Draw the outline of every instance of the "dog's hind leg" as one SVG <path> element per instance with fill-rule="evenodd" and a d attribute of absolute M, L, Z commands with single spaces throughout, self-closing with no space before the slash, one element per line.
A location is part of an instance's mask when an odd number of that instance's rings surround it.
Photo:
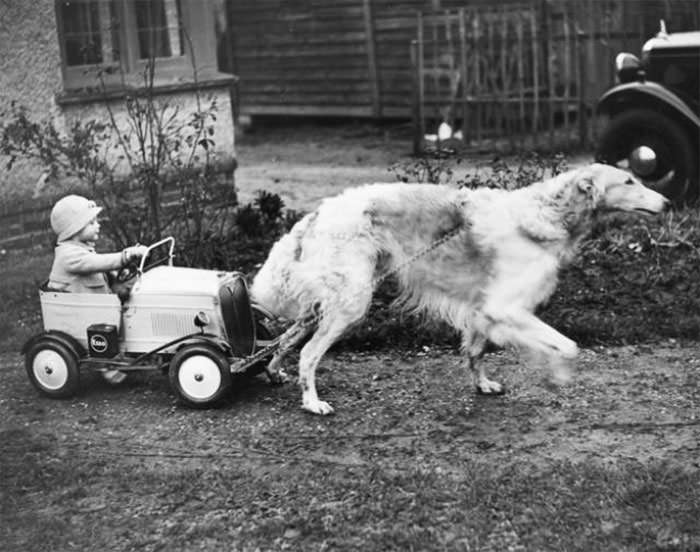
<path fill-rule="evenodd" d="M 318 327 L 309 341 L 305 344 L 300 353 L 299 368 L 299 384 L 302 390 L 302 408 L 316 414 L 328 415 L 332 413 L 333 409 L 327 402 L 319 400 L 315 382 L 315 372 L 322 357 L 339 337 L 350 327 L 363 318 L 369 307 L 372 294 L 371 286 L 367 285 L 348 295 L 353 300 L 342 303 L 334 301 L 326 304 L 323 308 Z"/>
<path fill-rule="evenodd" d="M 281 339 L 277 350 L 270 361 L 265 368 L 265 372 L 271 383 L 276 384 L 280 384 L 284 383 L 288 380 L 287 375 L 280 367 L 284 357 L 306 337 L 309 335 L 314 328 L 308 321 L 302 320 L 296 322 L 285 331 Z"/>
<path fill-rule="evenodd" d="M 485 369 L 482 364 L 478 362 L 481 358 L 486 347 L 487 341 L 486 337 L 474 330 L 470 329 L 465 329 L 462 333 L 462 350 L 467 356 L 468 365 L 476 391 L 480 394 L 489 395 L 501 395 L 505 393 L 505 387 L 500 383 L 487 378 Z"/>

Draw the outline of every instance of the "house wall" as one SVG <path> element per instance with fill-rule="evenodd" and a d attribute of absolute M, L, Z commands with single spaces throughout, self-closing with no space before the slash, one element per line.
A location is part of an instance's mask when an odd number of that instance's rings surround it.
<path fill-rule="evenodd" d="M 41 115 L 47 112 L 47 107 L 55 107 L 54 96 L 60 90 L 61 76 L 61 66 L 53 0 L 35 0 L 30 2 L 4 2 L 0 15 L 0 104 L 0 116 L 4 113 L 12 100 L 16 101 L 27 107 L 32 115 Z"/>
<path fill-rule="evenodd" d="M 55 116 L 58 110 L 53 98 L 60 88 L 61 68 L 54 9 L 52 0 L 38 0 L 30 2 L 4 2 L 0 17 L 0 99 L 0 124 L 7 121 L 12 101 L 26 107 L 31 117 Z M 16 198 L 27 189 L 32 189 L 42 172 L 41 168 L 30 162 L 18 161 L 10 172 L 3 170 L 0 180 L 0 200 Z M 5 167 L 8 160 L 0 154 L 0 166 Z"/>
<path fill-rule="evenodd" d="M 84 101 L 75 96 L 66 98 L 63 89 L 60 52 L 54 0 L 34 0 L 30 2 L 4 2 L 0 14 L 0 120 L 0 127 L 11 119 L 11 103 L 25 107 L 32 121 L 52 121 L 58 129 L 67 129 L 74 120 L 102 119 L 108 115 L 101 101 Z M 234 124 L 230 95 L 230 82 L 220 77 L 200 83 L 200 99 L 205 107 L 211 98 L 216 98 L 217 108 L 213 139 L 222 171 L 231 173 L 235 164 Z M 36 163 L 19 160 L 11 170 L 3 170 L 0 180 L 0 204 L 18 199 L 50 193 L 41 177 L 45 169 Z M 197 97 L 193 87 L 175 83 L 157 92 L 156 101 L 178 107 L 183 119 L 197 107 Z M 118 120 L 124 120 L 124 98 L 113 98 L 109 103 Z M 0 166 L 5 167 L 8 160 L 0 154 Z M 210 21 L 212 37 L 215 33 L 213 13 Z M 219 0 L 205 3 L 207 7 L 214 7 Z M 207 68 L 209 74 L 217 68 Z"/>

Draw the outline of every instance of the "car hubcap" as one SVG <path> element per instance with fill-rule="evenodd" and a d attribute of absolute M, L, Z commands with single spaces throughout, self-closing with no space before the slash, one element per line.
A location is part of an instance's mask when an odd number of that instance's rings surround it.
<path fill-rule="evenodd" d="M 653 174 L 657 167 L 657 156 L 655 151 L 651 148 L 645 145 L 642 145 L 631 151 L 628 160 L 630 169 L 637 175 L 641 177 L 645 177 Z"/>
<path fill-rule="evenodd" d="M 68 379 L 68 368 L 66 362 L 60 354 L 52 350 L 44 350 L 37 353 L 34 358 L 32 366 L 34 375 L 38 383 L 43 387 L 50 390 L 55 390 L 59 389 L 65 385 Z"/>
<path fill-rule="evenodd" d="M 194 355 L 184 360 L 181 365 L 178 376 L 179 382 L 182 389 L 187 395 L 197 400 L 205 400 L 215 395 L 221 385 L 222 378 L 218 366 L 214 360 L 205 356 L 199 355 Z"/>

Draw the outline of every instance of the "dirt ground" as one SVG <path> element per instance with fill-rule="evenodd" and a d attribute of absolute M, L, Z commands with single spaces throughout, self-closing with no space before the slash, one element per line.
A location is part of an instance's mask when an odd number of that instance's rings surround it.
<path fill-rule="evenodd" d="M 632 522 L 623 515 L 599 520 L 597 509 L 630 507 L 613 481 L 584 494 L 588 502 L 571 518 L 577 530 L 558 529 L 556 504 L 586 482 L 579 470 L 619 470 L 634 465 L 634 477 L 653 479 L 652 466 L 669 466 L 696 479 L 700 469 L 700 343 L 668 343 L 582 350 L 571 385 L 553 388 L 539 367 L 520 362 L 513 352 L 495 351 L 484 358 L 491 374 L 506 384 L 509 393 L 499 398 L 474 396 L 457 353 L 441 349 L 330 353 L 318 375 L 319 394 L 337 409 L 332 417 L 315 417 L 300 410 L 300 391 L 292 384 L 271 387 L 263 377 L 239 380 L 230 399 L 216 410 L 195 411 L 178 406 L 165 375 L 147 372 L 113 388 L 95 374 L 83 373 L 81 394 L 67 401 L 41 398 L 29 384 L 18 350 L 0 353 L 0 549 L 9 551 L 68 550 L 574 550 L 700 550 L 700 527 L 689 522 L 681 526 L 653 516 Z M 255 132 L 239 137 L 237 182 L 244 202 L 259 188 L 280 193 L 290 208 L 308 209 L 321 198 L 349 185 L 391 178 L 387 166 L 410 155 L 410 137 L 405 128 L 350 127 Z M 522 494 L 499 503 L 511 477 L 540 482 L 524 484 Z M 556 468 L 565 482 L 554 488 L 536 478 Z M 675 504 L 677 489 L 643 499 Z M 470 480 L 484 483 L 480 498 L 469 495 Z M 684 514 L 700 511 L 694 493 Z"/>
<path fill-rule="evenodd" d="M 394 541 L 373 543 L 372 528 L 386 539 L 392 530 L 378 526 L 394 523 L 394 500 L 372 496 L 374 485 L 365 478 L 397 478 L 416 471 L 439 486 L 457 487 L 479 467 L 498 479 L 511 470 L 528 477 L 555 469 L 618 470 L 630 463 L 642 473 L 658 465 L 696 474 L 700 468 L 700 345 L 626 348 L 583 350 L 573 383 L 563 388 L 547 387 L 545 374 L 535 367 L 521 365 L 512 353 L 494 352 L 484 359 L 491 373 L 507 385 L 509 393 L 499 398 L 473 396 L 458 357 L 453 351 L 436 350 L 367 354 L 346 353 L 330 355 L 319 375 L 320 394 L 337 408 L 332 417 L 314 417 L 299 409 L 299 390 L 291 384 L 273 388 L 261 377 L 239 383 L 230 400 L 217 410 L 193 411 L 178 406 L 164 375 L 142 374 L 130 383 L 113 388 L 91 373 L 84 377 L 82 393 L 73 400 L 57 401 L 38 397 L 29 384 L 17 354 L 0 355 L 4 384 L 0 392 L 1 469 L 3 484 L 1 542 L 5 551 L 110 549 L 115 550 L 348 550 L 411 549 Z M 484 533 L 428 543 L 415 540 L 417 550 L 698 550 L 700 534 L 649 522 L 653 543 L 684 542 L 688 547 L 663 546 L 616 548 L 605 538 L 625 529 L 625 522 L 613 516 L 593 529 L 594 541 L 574 548 L 549 524 L 547 540 L 537 541 L 538 526 L 509 529 L 511 548 L 486 546 L 500 526 L 487 522 L 480 526 Z M 364 508 L 376 499 L 374 517 L 342 523 L 342 532 L 309 528 L 307 515 L 339 516 L 358 494 Z M 558 490 L 532 485 L 528 492 L 548 503 L 587 479 L 582 477 Z M 624 484 L 613 481 L 601 491 L 585 490 L 590 501 L 610 501 Z M 442 507 L 427 502 L 413 523 L 431 523 Z M 527 513 L 531 498 L 508 500 L 508 510 Z M 651 503 L 684 493 L 671 489 L 643 498 Z M 213 515 L 226 525 L 226 533 L 210 530 Z M 212 474 L 220 474 L 225 484 L 212 490 Z M 255 508 L 257 519 L 248 510 L 261 499 L 266 506 Z M 348 477 L 357 479 L 360 493 L 345 481 Z M 412 489 L 404 483 L 397 490 L 409 497 Z M 548 523 L 539 516 L 528 523 Z M 589 513 L 596 508 L 573 505 Z"/>

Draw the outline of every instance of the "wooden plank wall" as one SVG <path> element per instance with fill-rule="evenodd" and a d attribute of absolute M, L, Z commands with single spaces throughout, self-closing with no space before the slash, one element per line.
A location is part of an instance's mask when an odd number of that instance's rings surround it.
<path fill-rule="evenodd" d="M 373 96 L 372 76 L 368 56 L 365 8 L 370 4 L 360 0 L 336 0 L 332 2 L 321 0 L 294 1 L 272 0 L 236 0 L 229 3 L 229 22 L 233 29 L 234 43 L 235 71 L 240 78 L 239 89 L 240 112 L 245 114 L 346 115 L 371 116 L 377 100 Z"/>
<path fill-rule="evenodd" d="M 414 107 L 414 78 L 411 62 L 411 42 L 417 38 L 417 12 L 424 12 L 521 4 L 523 0 L 327 0 L 228 0 L 227 13 L 233 44 L 233 72 L 240 77 L 238 99 L 240 113 L 248 115 L 313 115 L 410 118 Z M 594 38 L 588 46 L 587 97 L 594 98 L 612 83 L 612 60 L 621 47 L 639 53 L 642 38 L 630 39 L 634 35 L 648 39 L 658 26 L 658 15 L 666 16 L 673 24 L 672 30 L 679 31 L 691 24 L 697 24 L 698 0 L 647 0 L 640 2 L 633 0 L 526 0 L 528 4 L 553 12 L 566 11 L 574 14 L 582 27 Z M 686 16 L 685 12 L 696 14 L 694 18 Z"/>
<path fill-rule="evenodd" d="M 241 113 L 251 115 L 273 114 L 358 116 L 375 117 L 410 117 L 412 86 L 410 43 L 415 37 L 417 11 L 437 8 L 439 0 L 296 0 L 230 0 L 227 7 L 234 49 L 234 71 L 240 78 L 238 100 Z"/>

